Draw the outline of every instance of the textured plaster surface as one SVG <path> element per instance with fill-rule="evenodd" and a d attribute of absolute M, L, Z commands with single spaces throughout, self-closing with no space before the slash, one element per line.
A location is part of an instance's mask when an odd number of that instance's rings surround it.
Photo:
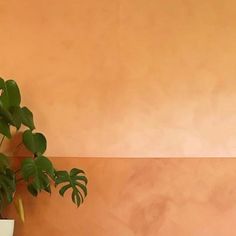
<path fill-rule="evenodd" d="M 15 236 L 40 236 L 44 235 L 59 236 L 138 236 L 235 236 L 236 232 L 235 224 L 236 218 L 236 159 L 115 159 L 55 158 L 57 168 L 70 168 L 76 166 L 86 169 L 89 179 L 89 194 L 84 204 L 78 209 L 72 204 L 68 194 L 64 199 L 55 192 L 50 196 L 43 194 L 36 199 L 26 194 L 23 185 L 21 189 L 21 195 L 24 199 L 26 214 L 26 222 L 23 226 L 17 219 Z M 15 213 L 12 208 L 8 217 L 13 217 Z"/>
<path fill-rule="evenodd" d="M 224 1 L 208 0 L 184 0 L 90 0 L 86 1 L 78 0 L 28 0 L 22 1 L 13 0 L 9 1 L 0 1 L 0 76 L 16 79 L 22 89 L 24 103 L 32 108 L 35 114 L 37 127 L 47 135 L 49 143 L 48 150 L 50 156 L 146 157 L 235 156 L 236 152 L 236 101 L 235 97 L 236 81 L 236 55 L 236 18 L 235 14 L 236 2 L 229 0 Z"/>

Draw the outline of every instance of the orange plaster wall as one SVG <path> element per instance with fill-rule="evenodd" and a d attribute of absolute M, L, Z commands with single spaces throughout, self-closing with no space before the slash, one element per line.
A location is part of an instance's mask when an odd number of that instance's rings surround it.
<path fill-rule="evenodd" d="M 236 33 L 235 1 L 193 0 L 182 1 L 178 0 L 90 0 L 86 1 L 78 0 L 30 0 L 20 1 L 12 0 L 10 1 L 0 1 L 0 73 L 3 77 L 16 79 L 22 89 L 24 103 L 32 108 L 35 114 L 37 127 L 47 135 L 49 144 L 48 151 L 49 156 L 155 157 L 182 156 L 234 156 L 236 152 L 236 125 L 236 103 L 235 94 L 236 84 L 235 73 L 236 49 L 235 45 Z"/>
<path fill-rule="evenodd" d="M 15 236 L 38 236 L 45 235 L 78 236 L 135 236 L 201 236 L 235 236 L 236 203 L 236 164 L 234 159 L 115 159 L 77 158 L 81 156 L 121 157 L 216 156 L 234 156 L 236 152 L 236 141 L 235 56 L 236 25 L 235 12 L 236 2 L 229 1 L 202 0 L 198 1 L 138 0 L 90 0 L 86 1 L 78 0 L 30 0 L 20 1 L 0 1 L 0 73 L 3 77 L 16 79 L 21 87 L 24 104 L 31 107 L 35 115 L 37 128 L 45 133 L 48 138 L 48 156 L 61 156 L 55 159 L 58 168 L 69 168 L 77 165 L 87 171 L 89 179 L 89 195 L 84 205 L 78 209 L 73 206 L 69 198 L 63 199 L 55 193 L 50 197 L 44 193 L 36 200 L 26 194 L 22 185 L 21 194 L 24 199 L 26 214 L 26 222 L 23 226 L 17 219 Z M 14 209 L 9 209 L 9 217 L 15 217 Z"/>
<path fill-rule="evenodd" d="M 77 209 L 71 202 L 69 196 L 63 199 L 55 192 L 50 196 L 44 194 L 35 199 L 24 192 L 24 187 L 21 193 L 24 199 L 26 214 L 26 222 L 23 226 L 17 218 L 15 236 L 112 236 L 200 236 L 232 236 L 236 235 L 235 223 L 236 217 L 236 159 L 230 159 L 132 159 L 66 158 L 54 158 L 58 168 L 70 168 L 76 166 L 86 169 L 89 179 L 89 195 L 84 205 Z M 9 217 L 14 217 L 13 208 L 9 213 Z"/>

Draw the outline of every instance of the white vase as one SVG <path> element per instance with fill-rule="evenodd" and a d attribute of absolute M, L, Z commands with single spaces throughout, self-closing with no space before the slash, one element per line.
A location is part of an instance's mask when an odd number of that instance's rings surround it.
<path fill-rule="evenodd" d="M 7 220 L 3 219 L 3 221 L 1 218 L 0 223 L 0 236 L 13 236 L 14 228 L 14 220 L 9 220 L 5 219 Z"/>

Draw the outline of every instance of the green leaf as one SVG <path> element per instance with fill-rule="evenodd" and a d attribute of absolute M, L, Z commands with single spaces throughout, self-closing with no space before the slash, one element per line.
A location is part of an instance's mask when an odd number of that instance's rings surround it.
<path fill-rule="evenodd" d="M 18 131 L 21 126 L 22 122 L 21 112 L 21 108 L 16 106 L 11 106 L 9 110 L 11 114 L 13 122 L 12 123 L 17 129 Z"/>
<path fill-rule="evenodd" d="M 7 138 L 11 138 L 10 128 L 8 124 L 4 119 L 0 119 L 0 133 L 7 137 Z"/>
<path fill-rule="evenodd" d="M 51 185 L 49 183 L 46 187 L 45 185 L 44 191 L 45 191 L 50 194 L 51 194 Z"/>
<path fill-rule="evenodd" d="M 13 118 L 10 112 L 5 108 L 4 107 L 3 103 L 0 99 L 0 116 L 4 118 L 7 122 L 13 124 Z"/>
<path fill-rule="evenodd" d="M 2 93 L 0 97 L 0 101 L 2 102 L 4 108 L 7 109 L 12 106 L 19 106 L 21 101 L 21 97 L 19 89 L 17 84 L 14 80 L 10 80 L 4 81 L 1 77 L 0 80 L 0 89 L 2 89 Z"/>
<path fill-rule="evenodd" d="M 63 196 L 64 196 L 64 194 L 70 187 L 71 189 L 71 185 L 69 184 L 68 184 L 64 186 L 59 190 L 60 195 Z"/>
<path fill-rule="evenodd" d="M 48 158 L 43 156 L 40 156 L 35 159 L 34 160 L 36 167 L 37 165 L 39 169 L 45 172 L 49 175 L 53 175 L 54 171 L 54 169 L 52 163 Z"/>
<path fill-rule="evenodd" d="M 1 198 L 1 203 L 5 198 L 8 204 L 12 202 L 13 201 L 13 197 L 16 189 L 16 185 L 14 172 L 7 168 L 4 172 L 0 172 L 0 186 Z"/>
<path fill-rule="evenodd" d="M 10 118 L 10 123 L 18 129 L 21 127 L 21 124 L 25 124 L 24 125 L 32 130 L 35 129 L 34 123 L 33 120 L 33 115 L 31 111 L 26 107 L 19 108 L 21 107 L 17 106 L 11 106 L 9 109 L 11 116 L 8 116 L 8 121 Z"/>
<path fill-rule="evenodd" d="M 39 156 L 45 152 L 47 146 L 47 142 L 46 139 L 44 135 L 40 133 L 32 133 L 32 131 L 30 130 L 26 130 L 23 134 L 23 142 L 27 149 L 29 150 L 36 155 Z"/>
<path fill-rule="evenodd" d="M 26 182 L 28 182 L 28 189 L 30 193 L 34 196 L 38 196 L 36 195 L 42 190 L 44 190 L 50 193 L 51 192 L 50 185 L 50 181 L 48 176 L 50 176 L 54 174 L 54 169 L 52 164 L 50 160 L 44 156 L 40 156 L 34 159 L 30 158 L 27 158 L 22 161 L 21 168 L 21 172 L 23 177 Z"/>
<path fill-rule="evenodd" d="M 34 196 L 36 197 L 38 195 L 38 191 L 36 187 L 35 188 L 34 184 L 29 184 L 27 187 L 28 191 Z"/>
<path fill-rule="evenodd" d="M 2 94 L 1 92 L 0 99 L 0 116 L 5 119 L 6 122 L 14 126 L 18 129 L 19 129 L 21 125 L 20 108 L 21 97 L 19 89 L 17 84 L 14 80 L 10 80 L 4 81 L 1 77 L 0 79 L 0 87 Z"/>
<path fill-rule="evenodd" d="M 73 176 L 80 174 L 85 174 L 85 172 L 83 170 L 75 168 L 73 168 L 72 170 L 71 168 L 70 175 Z"/>
<path fill-rule="evenodd" d="M 0 154 L 0 172 L 2 172 L 7 168 L 9 167 L 9 158 L 5 155 L 1 153 Z"/>
<path fill-rule="evenodd" d="M 8 108 L 9 104 L 8 97 L 8 95 L 6 91 L 7 91 L 5 82 L 1 77 L 0 79 L 0 88 L 2 91 L 1 90 L 0 100 L 4 108 Z"/>
<path fill-rule="evenodd" d="M 57 171 L 55 174 L 55 182 L 56 186 L 60 184 L 65 184 L 60 188 L 59 192 L 61 196 L 64 196 L 65 192 L 66 192 L 70 189 L 72 190 L 71 197 L 73 202 L 78 206 L 84 201 L 84 199 L 87 195 L 87 184 L 88 180 L 87 179 L 84 175 L 85 174 L 84 171 L 81 170 L 76 168 L 73 168 L 69 173 L 66 171 Z M 82 189 L 82 194 L 81 192 Z"/>
<path fill-rule="evenodd" d="M 36 128 L 35 127 L 33 119 L 33 113 L 26 107 L 22 107 L 21 110 L 22 123 L 26 126 L 32 130 Z"/>
<path fill-rule="evenodd" d="M 19 106 L 21 101 L 21 97 L 18 85 L 17 84 L 14 80 L 8 80 L 5 82 L 8 95 L 9 106 Z"/>
<path fill-rule="evenodd" d="M 13 196 L 11 190 L 10 192 L 8 186 L 3 180 L 1 183 L 1 188 L 4 192 L 7 200 L 9 204 L 10 203 L 11 203 L 13 199 Z"/>

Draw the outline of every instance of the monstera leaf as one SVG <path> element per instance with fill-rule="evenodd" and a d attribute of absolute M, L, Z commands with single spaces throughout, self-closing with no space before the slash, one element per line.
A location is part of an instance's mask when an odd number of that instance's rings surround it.
<path fill-rule="evenodd" d="M 9 111 L 11 115 L 11 121 L 10 123 L 17 128 L 18 131 L 21 126 L 22 122 L 21 112 L 21 108 L 18 106 L 19 107 L 15 106 L 14 107 L 10 107 L 9 110 Z"/>
<path fill-rule="evenodd" d="M 22 180 L 26 182 L 29 191 L 33 196 L 37 196 L 39 192 L 44 191 L 51 193 L 51 184 L 55 183 L 56 186 L 60 185 L 59 193 L 63 196 L 67 192 L 71 191 L 71 197 L 73 202 L 78 206 L 82 203 L 87 195 L 87 179 L 84 172 L 80 169 L 74 168 L 69 172 L 65 171 L 56 171 L 48 158 L 43 155 L 47 147 L 47 141 L 43 133 L 33 132 L 35 128 L 33 117 L 33 113 L 26 107 L 21 107 L 21 96 L 20 91 L 16 82 L 12 80 L 4 80 L 0 77 L 0 135 L 4 135 L 0 144 L 0 148 L 5 137 L 12 138 L 11 131 L 14 126 L 18 132 L 22 125 L 28 128 L 23 132 L 22 139 L 24 146 L 32 153 L 32 157 L 25 158 L 21 163 L 21 167 L 13 171 L 13 167 L 9 164 L 8 157 L 1 153 L 0 154 L 0 218 L 3 217 L 2 212 L 6 205 L 13 202 L 13 198 L 16 190 L 16 184 Z M 21 217 L 22 221 L 24 221 L 23 207 L 21 198 L 14 202 Z M 18 147 L 23 143 L 21 143 L 16 146 Z"/>
<path fill-rule="evenodd" d="M 4 117 L 5 122 L 10 124 L 18 129 L 22 126 L 20 125 L 23 124 L 27 127 L 32 130 L 35 129 L 32 112 L 26 107 L 20 107 L 21 99 L 20 91 L 16 82 L 12 80 L 10 80 L 4 81 L 1 77 L 0 79 L 0 90 L 2 90 L 2 92 L 0 96 L 0 115 L 3 119 Z M 9 138 L 10 138 L 8 134 L 8 136 L 3 134 Z"/>
<path fill-rule="evenodd" d="M 5 108 L 4 107 L 3 103 L 0 99 L 0 114 L 1 118 L 5 120 L 6 122 L 11 124 L 14 125 L 14 122 L 12 114 Z M 0 97 L 1 99 L 1 95 Z"/>
<path fill-rule="evenodd" d="M 21 101 L 21 97 L 19 89 L 17 84 L 14 80 L 10 80 L 4 81 L 1 77 L 0 79 L 0 89 L 2 89 L 2 93 L 0 97 L 0 101 L 2 102 L 4 108 L 7 109 L 11 107 L 12 106 L 19 106 Z"/>
<path fill-rule="evenodd" d="M 15 184 L 16 186 L 15 179 L 15 175 L 13 171 L 9 169 L 9 161 L 8 157 L 1 153 L 0 154 L 0 210 L 1 212 L 3 205 L 4 207 L 4 203 L 8 203 L 8 204 L 12 202 L 15 191 Z"/>
<path fill-rule="evenodd" d="M 39 133 L 32 133 L 32 131 L 30 130 L 26 130 L 23 134 L 23 142 L 27 149 L 33 153 L 38 156 L 42 155 L 45 151 L 47 146 L 47 142 L 46 139 L 43 134 Z"/>
<path fill-rule="evenodd" d="M 26 107 L 22 107 L 21 110 L 20 114 L 22 123 L 26 126 L 32 130 L 36 128 L 35 127 L 33 119 L 33 113 Z"/>
<path fill-rule="evenodd" d="M 31 130 L 35 129 L 35 127 L 33 119 L 33 115 L 31 111 L 26 107 L 22 107 L 22 108 L 19 106 L 13 106 L 9 108 L 10 116 L 10 123 L 18 129 L 22 126 L 20 125 L 23 124 Z"/>
<path fill-rule="evenodd" d="M 87 186 L 86 186 L 88 181 L 86 177 L 84 176 L 85 172 L 81 170 L 76 168 L 73 168 L 69 173 L 66 171 L 57 171 L 55 174 L 55 180 L 56 186 L 60 184 L 64 184 L 64 185 L 59 191 L 60 195 L 63 196 L 64 196 L 65 192 L 70 189 L 72 190 L 71 197 L 73 202 L 78 206 L 82 203 L 84 199 L 87 195 Z M 82 189 L 83 195 L 81 192 Z"/>
<path fill-rule="evenodd" d="M 11 138 L 10 126 L 8 124 L 5 120 L 0 118 L 0 133 L 7 137 L 7 138 Z"/>
<path fill-rule="evenodd" d="M 5 200 L 7 203 L 11 203 L 13 201 L 13 197 L 16 189 L 15 175 L 13 171 L 7 168 L 6 169 L 1 171 L 0 174 L 0 205 L 4 205 Z M 1 204 L 2 202 L 3 204 Z"/>
<path fill-rule="evenodd" d="M 1 153 L 0 154 L 0 172 L 2 172 L 8 168 L 9 166 L 9 160 L 7 156 Z"/>
<path fill-rule="evenodd" d="M 21 173 L 24 179 L 28 184 L 28 189 L 30 193 L 34 196 L 37 196 L 40 191 L 44 190 L 50 193 L 51 192 L 50 185 L 50 179 L 49 177 L 53 178 L 54 174 L 54 169 L 52 164 L 50 160 L 47 158 L 43 156 L 39 156 L 34 159 L 30 158 L 27 158 L 22 161 L 21 169 Z"/>

